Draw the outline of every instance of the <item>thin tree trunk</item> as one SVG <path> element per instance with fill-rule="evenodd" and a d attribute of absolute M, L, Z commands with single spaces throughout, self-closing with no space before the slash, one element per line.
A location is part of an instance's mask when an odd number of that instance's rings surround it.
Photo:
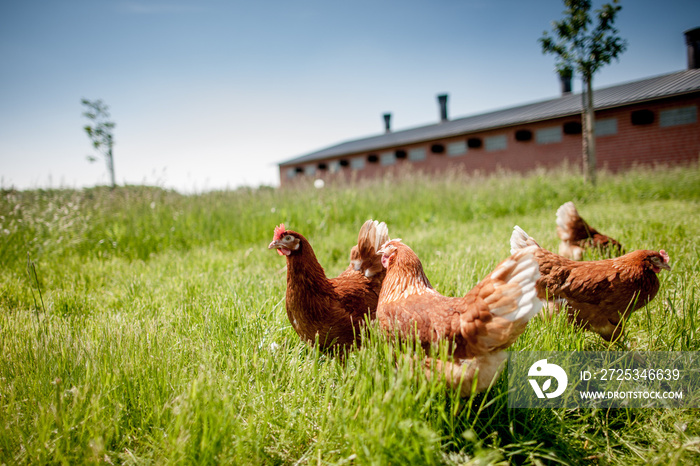
<path fill-rule="evenodd" d="M 584 77 L 584 92 L 582 93 L 583 105 L 582 125 L 583 133 L 582 143 L 583 153 L 583 159 L 584 181 L 596 185 L 596 155 L 595 132 L 595 123 L 593 101 L 592 79 Z"/>
<path fill-rule="evenodd" d="M 112 150 L 113 145 L 111 136 L 109 136 L 108 141 L 108 148 L 107 161 L 109 173 L 110 173 L 112 189 L 116 188 L 116 182 L 114 166 Z"/>
<path fill-rule="evenodd" d="M 582 143 L 582 169 L 584 180 L 584 182 L 588 182 L 588 166 L 589 162 L 588 153 L 587 123 L 586 108 L 586 90 L 585 79 L 584 84 L 581 95 L 582 103 L 581 123 L 582 127 L 581 141 Z"/>

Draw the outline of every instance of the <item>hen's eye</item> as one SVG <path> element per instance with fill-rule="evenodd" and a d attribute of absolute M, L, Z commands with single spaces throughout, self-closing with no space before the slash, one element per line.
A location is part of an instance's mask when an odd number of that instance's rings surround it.
<path fill-rule="evenodd" d="M 292 235 L 286 235 L 284 239 L 284 241 L 291 241 L 293 239 Z"/>

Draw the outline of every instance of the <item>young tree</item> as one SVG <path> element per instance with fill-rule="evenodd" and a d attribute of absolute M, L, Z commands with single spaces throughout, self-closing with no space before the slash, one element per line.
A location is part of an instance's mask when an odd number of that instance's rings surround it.
<path fill-rule="evenodd" d="M 83 115 L 93 123 L 83 127 L 93 144 L 94 149 L 102 155 L 105 159 L 111 180 L 111 185 L 114 190 L 116 183 L 112 149 L 113 147 L 113 138 L 112 131 L 115 126 L 114 122 L 109 121 L 109 117 L 108 106 L 104 104 L 101 100 L 91 101 L 82 98 L 82 104 L 87 108 Z M 95 162 L 97 158 L 90 155 L 87 157 L 90 162 Z"/>
<path fill-rule="evenodd" d="M 565 10 L 563 20 L 553 22 L 553 37 L 545 31 L 539 41 L 542 47 L 543 53 L 552 53 L 557 56 L 556 69 L 561 76 L 577 73 L 581 76 L 583 85 L 582 94 L 582 121 L 583 135 L 582 140 L 584 179 L 592 184 L 596 183 L 596 157 L 592 79 L 595 73 L 602 67 L 618 57 L 627 47 L 627 42 L 617 36 L 618 31 L 614 26 L 615 19 L 621 9 L 618 0 L 613 0 L 611 4 L 605 4 L 595 12 L 597 23 L 592 29 L 591 0 L 564 0 Z"/>

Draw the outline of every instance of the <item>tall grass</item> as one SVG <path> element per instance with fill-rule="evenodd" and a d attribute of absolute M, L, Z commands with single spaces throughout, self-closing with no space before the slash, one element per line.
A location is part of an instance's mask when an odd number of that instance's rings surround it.
<path fill-rule="evenodd" d="M 587 410 L 508 410 L 504 375 L 489 392 L 462 401 L 437 381 L 427 380 L 415 366 L 415 347 L 389 341 L 370 323 L 363 347 L 342 358 L 322 353 L 300 342 L 287 320 L 284 305 L 284 260 L 265 248 L 279 222 L 307 236 L 330 276 L 346 267 L 349 250 L 363 221 L 370 217 L 387 222 L 391 237 L 400 237 L 418 253 L 433 284 L 444 294 L 462 295 L 508 254 L 510 232 L 517 223 L 549 250 L 557 247 L 553 213 L 561 203 L 573 199 L 586 219 L 629 249 L 667 249 L 674 270 L 661 276 L 662 288 L 655 300 L 632 316 L 622 346 L 638 349 L 698 351 L 700 260 L 700 172 L 699 168 L 639 170 L 619 175 L 602 174 L 595 190 L 564 171 L 470 177 L 457 173 L 438 179 L 411 173 L 399 178 L 314 189 L 303 185 L 290 189 L 244 189 L 187 196 L 156 188 L 129 186 L 112 191 L 104 189 L 2 192 L 0 207 L 0 464 L 84 463 L 373 464 L 553 463 L 568 464 L 683 464 L 700 461 L 700 423 L 694 410 L 633 409 Z M 604 350 L 610 347 L 597 336 L 572 328 L 561 315 L 551 321 L 535 318 L 511 350 Z"/>

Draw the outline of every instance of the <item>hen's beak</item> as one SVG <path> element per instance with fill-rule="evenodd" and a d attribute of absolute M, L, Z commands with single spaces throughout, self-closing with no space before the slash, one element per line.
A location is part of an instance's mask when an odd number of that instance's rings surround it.
<path fill-rule="evenodd" d="M 670 265 L 667 261 L 663 260 L 659 260 L 658 258 L 654 257 L 651 259 L 652 267 L 655 273 L 659 273 L 663 268 L 668 271 L 672 270 Z"/>
<path fill-rule="evenodd" d="M 284 256 L 288 256 L 291 254 L 291 250 L 286 247 L 283 243 L 282 241 L 274 241 L 274 240 L 268 245 L 268 249 L 276 249 L 278 254 Z"/>
<path fill-rule="evenodd" d="M 400 242 L 401 240 L 401 238 L 393 238 L 395 239 L 391 239 L 386 242 L 377 250 L 377 254 L 383 254 L 387 252 L 386 249 L 392 242 Z"/>
<path fill-rule="evenodd" d="M 268 249 L 276 249 L 278 254 L 284 256 L 282 255 L 286 255 L 281 251 L 282 246 L 279 241 L 273 241 L 268 245 Z"/>

